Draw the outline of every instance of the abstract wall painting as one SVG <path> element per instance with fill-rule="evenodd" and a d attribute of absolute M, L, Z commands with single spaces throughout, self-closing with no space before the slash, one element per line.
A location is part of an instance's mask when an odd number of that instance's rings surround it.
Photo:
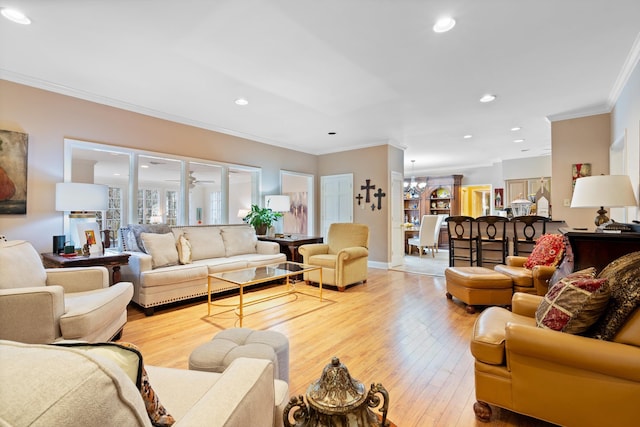
<path fill-rule="evenodd" d="M 5 130 L 0 130 L 0 214 L 26 214 L 27 188 L 27 166 L 28 134 Z"/>
<path fill-rule="evenodd" d="M 576 179 L 587 176 L 591 176 L 591 163 L 579 163 L 572 165 L 572 193 L 575 186 Z"/>

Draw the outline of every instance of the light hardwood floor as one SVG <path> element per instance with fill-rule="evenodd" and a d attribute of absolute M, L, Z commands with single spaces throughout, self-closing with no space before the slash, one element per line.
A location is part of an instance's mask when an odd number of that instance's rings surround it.
<path fill-rule="evenodd" d="M 368 390 L 372 383 L 380 383 L 388 390 L 390 397 L 389 417 L 400 427 L 452 426 L 505 426 L 546 427 L 550 424 L 494 407 L 492 421 L 487 424 L 476 421 L 472 408 L 474 395 L 473 358 L 469 350 L 469 338 L 476 316 L 465 313 L 463 304 L 446 300 L 444 278 L 370 268 L 368 283 L 351 287 L 344 292 L 325 289 L 322 304 L 316 297 L 303 295 L 289 296 L 248 308 L 243 327 L 279 331 L 290 339 L 290 395 L 305 395 L 307 386 L 319 378 L 325 365 L 336 355 L 347 367 L 351 375 L 363 383 Z M 206 301 L 202 300 L 157 311 L 154 316 L 146 317 L 136 305 L 131 305 L 122 340 L 135 343 L 140 347 L 146 364 L 187 369 L 189 352 L 223 329 L 237 326 L 237 320 L 231 311 L 207 317 Z M 250 293 L 250 297 L 273 293 L 277 289 L 269 288 Z M 298 283 L 297 287 L 317 296 L 317 288 Z"/>

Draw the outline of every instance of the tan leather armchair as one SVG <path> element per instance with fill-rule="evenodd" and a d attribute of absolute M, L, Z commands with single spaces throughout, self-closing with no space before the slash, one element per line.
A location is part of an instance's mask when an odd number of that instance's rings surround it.
<path fill-rule="evenodd" d="M 640 308 L 636 310 L 611 342 L 536 327 L 534 315 L 542 297 L 517 292 L 512 299 L 512 312 L 498 307 L 490 307 L 479 315 L 474 327 L 471 343 L 471 351 L 475 359 L 475 385 L 477 402 L 473 405 L 476 416 L 483 421 L 490 421 L 492 405 L 565 426 L 629 426 L 638 424 L 637 398 L 640 394 Z"/>
<path fill-rule="evenodd" d="M 62 340 L 77 340 L 93 342 L 108 341 L 120 333 L 127 320 L 127 306 L 133 295 L 133 285 L 129 282 L 121 282 L 109 287 L 109 272 L 105 267 L 45 269 L 37 252 L 27 241 L 11 241 L 0 244 L 0 329 L 0 339 L 44 344 Z"/>
<path fill-rule="evenodd" d="M 507 275 L 512 279 L 514 292 L 520 292 L 538 295 L 545 295 L 549 286 L 549 281 L 557 267 L 543 266 L 536 266 L 531 269 L 523 268 L 528 257 L 518 256 L 508 256 L 505 264 L 494 265 L 494 271 Z"/>
<path fill-rule="evenodd" d="M 327 243 L 319 244 L 309 244 L 300 246 L 299 251 L 305 264 L 313 265 L 322 267 L 322 283 L 335 286 L 342 292 L 348 285 L 360 282 L 366 282 L 367 278 L 368 261 L 369 227 L 363 224 L 349 223 L 335 223 L 330 225 L 327 236 Z M 305 281 L 320 282 L 320 271 L 313 271 L 305 274 Z"/>

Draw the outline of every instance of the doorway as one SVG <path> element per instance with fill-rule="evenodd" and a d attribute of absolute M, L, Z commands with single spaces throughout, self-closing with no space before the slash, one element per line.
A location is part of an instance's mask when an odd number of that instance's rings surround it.
<path fill-rule="evenodd" d="M 492 201 L 491 199 L 492 185 L 474 185 L 472 186 L 463 186 L 461 189 L 461 214 L 464 215 L 476 218 L 480 216 L 491 215 L 492 213 Z"/>

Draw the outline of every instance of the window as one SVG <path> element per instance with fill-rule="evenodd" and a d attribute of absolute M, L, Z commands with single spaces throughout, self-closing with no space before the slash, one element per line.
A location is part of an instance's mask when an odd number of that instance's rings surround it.
<path fill-rule="evenodd" d="M 138 224 L 147 224 L 153 222 L 163 222 L 156 219 L 160 216 L 160 202 L 159 191 L 156 189 L 140 189 L 138 192 Z"/>
<path fill-rule="evenodd" d="M 211 160 L 197 159 L 75 140 L 65 139 L 64 182 L 91 182 L 108 185 L 114 189 L 110 194 L 110 208 L 100 216 L 101 226 L 113 227 L 114 231 L 130 223 L 164 222 L 170 225 L 181 225 L 203 223 L 228 223 L 241 221 L 237 216 L 238 209 L 249 208 L 251 203 L 260 204 L 260 168 L 227 164 Z M 68 217 L 65 217 L 65 232 L 69 233 L 70 227 Z"/>
<path fill-rule="evenodd" d="M 177 206 L 178 192 L 168 190 L 165 194 L 166 203 L 165 210 L 166 214 L 165 221 L 167 225 L 177 225 Z"/>

